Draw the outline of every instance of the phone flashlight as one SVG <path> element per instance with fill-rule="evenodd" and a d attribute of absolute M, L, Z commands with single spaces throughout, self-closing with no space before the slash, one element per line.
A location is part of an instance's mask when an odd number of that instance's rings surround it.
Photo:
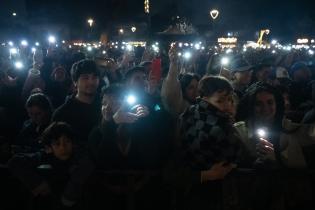
<path fill-rule="evenodd" d="M 184 55 L 183 55 L 186 60 L 189 60 L 191 57 L 192 56 L 190 52 L 185 52 Z"/>
<path fill-rule="evenodd" d="M 24 66 L 22 62 L 21 61 L 17 61 L 16 63 L 15 61 L 15 67 L 18 69 L 22 69 Z"/>
<path fill-rule="evenodd" d="M 258 134 L 259 138 L 265 138 L 267 134 L 266 130 L 264 129 L 258 129 L 257 132 L 257 136 Z"/>
<path fill-rule="evenodd" d="M 130 106 L 134 106 L 137 101 L 137 98 L 133 95 L 129 95 L 126 97 L 126 101 Z"/>

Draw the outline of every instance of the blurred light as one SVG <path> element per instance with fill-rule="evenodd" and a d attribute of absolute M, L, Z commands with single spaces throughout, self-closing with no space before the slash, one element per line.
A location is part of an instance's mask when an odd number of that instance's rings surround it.
<path fill-rule="evenodd" d="M 183 45 L 183 43 L 179 43 L 179 44 L 180 49 Z"/>
<path fill-rule="evenodd" d="M 133 49 L 133 47 L 132 46 L 128 44 L 129 45 L 126 45 L 127 52 L 128 51 L 132 51 Z"/>
<path fill-rule="evenodd" d="M 178 55 L 179 57 L 182 56 L 182 53 L 179 52 Z"/>
<path fill-rule="evenodd" d="M 247 50 L 247 48 L 245 46 L 243 49 L 243 52 L 246 52 Z"/>
<path fill-rule="evenodd" d="M 34 48 L 31 49 L 34 54 L 36 52 L 36 48 L 32 47 Z"/>
<path fill-rule="evenodd" d="M 132 27 L 131 30 L 133 32 L 134 32 L 138 29 L 136 27 Z"/>
<path fill-rule="evenodd" d="M 200 45 L 201 44 L 195 44 L 195 46 L 194 46 L 196 50 L 199 50 L 201 48 Z"/>
<path fill-rule="evenodd" d="M 314 43 L 315 41 L 313 38 L 311 41 L 311 43 Z"/>
<path fill-rule="evenodd" d="M 91 18 L 90 17 L 87 21 L 90 27 L 92 27 L 94 22 L 95 21 Z"/>
<path fill-rule="evenodd" d="M 155 42 L 155 45 L 159 45 L 159 42 Z"/>
<path fill-rule="evenodd" d="M 11 47 L 15 44 L 11 41 L 8 42 L 9 46 L 11 46 Z"/>
<path fill-rule="evenodd" d="M 259 129 L 258 128 L 257 133 L 260 138 L 262 138 L 266 137 L 266 131 L 263 129 Z"/>
<path fill-rule="evenodd" d="M 314 51 L 312 50 L 308 50 L 309 55 L 314 55 Z"/>
<path fill-rule="evenodd" d="M 200 48 L 203 50 L 205 50 L 205 47 L 203 46 Z"/>
<path fill-rule="evenodd" d="M 72 47 L 70 44 L 69 46 L 70 50 Z"/>
<path fill-rule="evenodd" d="M 214 9 L 210 11 L 210 15 L 213 20 L 215 20 L 219 15 L 219 11 L 216 9 Z"/>
<path fill-rule="evenodd" d="M 38 41 L 37 43 L 36 41 L 35 46 L 39 46 L 40 45 Z"/>
<path fill-rule="evenodd" d="M 229 49 L 226 50 L 226 54 L 232 53 L 233 51 L 233 50 L 229 48 Z"/>
<path fill-rule="evenodd" d="M 88 51 L 92 51 L 92 47 L 90 46 L 88 46 L 87 49 Z"/>
<path fill-rule="evenodd" d="M 133 95 L 129 95 L 126 100 L 129 105 L 134 105 L 136 102 L 137 101 L 135 96 Z"/>
<path fill-rule="evenodd" d="M 229 32 L 228 35 L 229 37 L 232 36 L 232 33 Z"/>
<path fill-rule="evenodd" d="M 18 13 L 14 12 L 13 11 L 12 16 L 17 16 L 17 14 Z"/>
<path fill-rule="evenodd" d="M 183 56 L 184 56 L 184 58 L 188 60 L 188 59 L 192 58 L 190 57 L 192 56 L 190 52 L 185 52 Z"/>
<path fill-rule="evenodd" d="M 229 63 L 229 58 L 225 57 L 224 56 L 221 60 L 221 64 L 224 66 L 228 65 Z"/>
<path fill-rule="evenodd" d="M 106 51 L 102 51 L 102 54 L 106 54 Z"/>
<path fill-rule="evenodd" d="M 274 45 L 275 45 L 279 42 L 276 40 L 272 40 L 271 44 Z"/>
<path fill-rule="evenodd" d="M 62 42 L 64 45 L 65 41 L 65 40 L 63 40 Z"/>
<path fill-rule="evenodd" d="M 28 46 L 28 42 L 26 40 L 22 40 L 21 43 L 22 46 Z"/>
<path fill-rule="evenodd" d="M 11 54 L 17 54 L 18 52 L 19 51 L 15 48 L 11 48 L 10 51 Z"/>
<path fill-rule="evenodd" d="M 187 47 L 190 45 L 187 43 L 183 44 Z"/>
<path fill-rule="evenodd" d="M 121 27 L 121 29 L 119 29 L 119 33 L 122 34 L 124 33 L 124 31 Z"/>
<path fill-rule="evenodd" d="M 49 36 L 48 39 L 49 43 L 55 43 L 56 42 L 56 38 L 53 36 Z"/>
<path fill-rule="evenodd" d="M 272 54 L 275 54 L 277 52 L 274 50 L 272 50 Z"/>
<path fill-rule="evenodd" d="M 16 63 L 15 61 L 15 67 L 18 69 L 22 69 L 24 66 L 22 62 L 21 61 L 17 61 Z"/>

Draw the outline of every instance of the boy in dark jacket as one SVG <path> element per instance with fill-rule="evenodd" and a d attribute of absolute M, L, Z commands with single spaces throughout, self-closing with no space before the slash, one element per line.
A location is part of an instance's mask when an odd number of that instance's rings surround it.
<path fill-rule="evenodd" d="M 54 122 L 44 132 L 42 138 L 42 142 L 45 148 L 45 151 L 29 154 L 18 154 L 11 159 L 8 164 L 9 168 L 14 176 L 15 176 L 30 190 L 34 197 L 44 197 L 57 198 L 61 195 L 61 203 L 65 206 L 72 206 L 81 198 L 83 191 L 83 187 L 85 182 L 93 170 L 93 166 L 89 160 L 81 154 L 79 154 L 74 145 L 75 136 L 70 126 L 61 122 Z M 47 177 L 41 176 L 39 172 L 43 170 L 39 169 L 50 169 Z M 60 202 L 53 202 L 54 205 Z"/>

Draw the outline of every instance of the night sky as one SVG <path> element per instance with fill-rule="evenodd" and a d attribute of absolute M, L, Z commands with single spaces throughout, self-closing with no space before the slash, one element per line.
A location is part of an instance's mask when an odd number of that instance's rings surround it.
<path fill-rule="evenodd" d="M 278 36 L 293 36 L 297 34 L 306 35 L 315 35 L 315 0 L 309 0 L 231 0 L 151 0 L 151 13 L 153 29 L 156 31 L 160 31 L 166 28 L 169 23 L 172 16 L 178 15 L 187 17 L 196 26 L 204 26 L 212 24 L 209 15 L 209 11 L 212 7 L 220 10 L 220 15 L 215 24 L 220 28 L 224 30 L 246 30 L 252 33 L 264 27 L 270 28 Z M 143 9 L 143 0 L 39 0 L 24 0 L 29 18 L 34 19 L 40 17 L 48 22 L 65 22 L 71 25 L 79 25 L 86 21 L 87 17 L 93 17 L 100 27 L 106 27 L 117 21 L 120 22 L 135 20 L 144 16 Z M 5 4 L 0 6 L 6 6 Z"/>

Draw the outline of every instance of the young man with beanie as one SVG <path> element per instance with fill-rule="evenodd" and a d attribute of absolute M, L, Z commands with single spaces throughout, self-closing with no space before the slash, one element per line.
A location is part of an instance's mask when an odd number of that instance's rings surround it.
<path fill-rule="evenodd" d="M 55 112 L 53 116 L 53 121 L 58 121 L 65 122 L 72 126 L 75 131 L 79 134 L 79 142 L 81 145 L 85 145 L 87 141 L 89 134 L 93 127 L 97 125 L 101 117 L 101 111 L 99 98 L 97 92 L 99 84 L 99 71 L 97 67 L 95 62 L 91 60 L 86 59 L 80 61 L 76 63 L 72 66 L 71 74 L 73 82 L 76 88 L 76 94 L 67 99 L 65 103 L 58 108 Z"/>

